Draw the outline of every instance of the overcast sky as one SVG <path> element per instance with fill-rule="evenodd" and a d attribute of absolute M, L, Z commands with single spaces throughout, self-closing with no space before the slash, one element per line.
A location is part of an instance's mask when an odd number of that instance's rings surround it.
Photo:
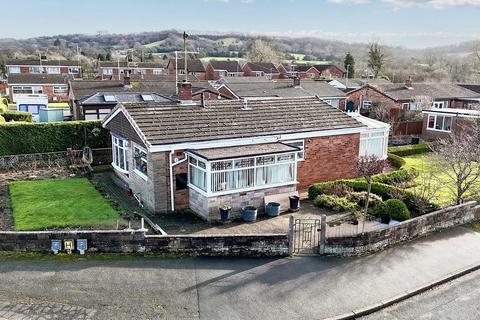
<path fill-rule="evenodd" d="M 416 48 L 449 44 L 469 40 L 480 39 L 480 0 L 127 0 L 15 0 L 9 2 L 8 9 L 2 16 L 2 25 L 0 37 L 25 38 L 46 35 L 81 33 L 95 34 L 99 31 L 107 31 L 113 33 L 121 33 L 165 30 L 170 29 L 225 32 L 231 31 L 261 34 L 299 36 L 311 36 L 342 40 L 349 42 L 369 42 L 373 40 L 392 45 L 399 45 Z"/>

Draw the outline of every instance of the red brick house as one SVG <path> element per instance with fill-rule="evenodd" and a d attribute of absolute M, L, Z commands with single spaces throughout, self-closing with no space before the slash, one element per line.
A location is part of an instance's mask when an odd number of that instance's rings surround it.
<path fill-rule="evenodd" d="M 158 76 L 167 74 L 164 64 L 160 62 L 145 62 L 123 61 L 98 61 L 97 66 L 97 76 L 104 80 L 104 79 L 111 80 L 120 80 L 126 70 L 132 75 L 140 75 L 148 77 Z"/>
<path fill-rule="evenodd" d="M 206 70 L 206 80 L 216 80 L 227 77 L 239 77 L 243 76 L 243 72 L 242 68 L 238 62 L 239 61 L 217 61 L 213 60 L 208 63 Z"/>
<path fill-rule="evenodd" d="M 270 79 L 279 79 L 280 77 L 280 73 L 277 68 L 273 63 L 257 63 L 247 62 L 243 67 L 244 76 L 247 77 L 266 77 Z"/>
<path fill-rule="evenodd" d="M 188 59 L 187 64 L 188 74 L 195 76 L 199 80 L 206 80 L 206 70 L 201 60 L 199 59 Z M 174 59 L 170 59 L 166 67 L 168 74 L 173 75 L 177 74 L 180 76 L 185 76 L 184 59 L 178 59 L 177 61 Z M 175 70 L 178 69 L 178 72 Z"/>
<path fill-rule="evenodd" d="M 297 67 L 298 75 L 300 78 L 321 79 L 319 78 L 327 79 L 338 78 L 342 78 L 346 76 L 346 71 L 341 67 L 331 64 L 326 65 L 319 65 L 309 66 L 303 65 Z"/>
<path fill-rule="evenodd" d="M 353 101 L 356 107 L 362 110 L 367 110 L 374 104 L 380 104 L 385 106 L 390 109 L 405 110 L 418 110 L 415 101 L 420 97 L 427 97 L 433 100 L 432 107 L 437 108 L 453 108 L 468 109 L 470 105 L 477 103 L 476 98 L 480 98 L 480 94 L 455 84 L 441 83 L 412 83 L 407 81 L 405 84 L 399 83 L 380 84 L 374 86 L 370 84 L 348 92 L 347 94 L 348 100 Z"/>
<path fill-rule="evenodd" d="M 206 220 L 219 220 L 218 207 L 224 204 L 231 205 L 235 214 L 245 205 L 256 205 L 262 212 L 266 195 L 288 196 L 307 189 L 312 183 L 356 176 L 352 164 L 360 154 L 375 152 L 385 158 L 388 139 L 388 125 L 372 130 L 382 135 L 370 135 L 372 129 L 356 118 L 352 117 L 314 97 L 289 99 L 213 101 L 203 104 L 193 103 L 188 83 L 180 83 L 179 102 L 151 103 L 147 109 L 144 103 L 118 104 L 112 112 L 103 122 L 103 126 L 111 131 L 113 146 L 113 167 L 116 173 L 143 202 L 145 206 L 158 213 L 182 207 L 189 207 Z"/>
<path fill-rule="evenodd" d="M 11 59 L 13 60 L 8 60 L 5 64 L 7 74 L 44 74 L 63 75 L 67 75 L 74 78 L 82 78 L 81 66 L 79 65 L 78 61 L 70 60 L 49 60 L 43 59 L 33 60 L 29 60 Z"/>
<path fill-rule="evenodd" d="M 298 74 L 297 65 L 281 64 L 277 67 L 277 68 L 280 74 L 280 79 L 284 79 L 297 77 L 299 76 Z"/>
<path fill-rule="evenodd" d="M 14 74 L 8 74 L 8 83 L 10 95 L 9 98 L 11 102 L 16 102 L 17 95 L 28 94 L 42 94 L 47 95 L 49 102 L 64 102 L 68 101 L 68 77 L 60 74 Z"/>

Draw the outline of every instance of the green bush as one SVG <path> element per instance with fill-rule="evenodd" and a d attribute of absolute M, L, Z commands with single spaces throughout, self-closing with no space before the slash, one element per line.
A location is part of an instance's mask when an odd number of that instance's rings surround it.
<path fill-rule="evenodd" d="M 5 123 L 6 122 L 4 117 L 0 115 L 0 123 Z"/>
<path fill-rule="evenodd" d="M 364 207 L 367 194 L 366 190 L 361 192 L 352 192 L 347 195 L 346 196 L 347 199 L 352 202 L 357 204 L 362 207 Z M 369 201 L 369 208 L 371 208 L 376 206 L 381 203 L 383 203 L 383 199 L 379 196 L 375 194 L 371 193 L 370 192 Z"/>
<path fill-rule="evenodd" d="M 320 207 L 326 208 L 336 212 L 357 210 L 358 206 L 344 197 L 340 197 L 333 195 L 322 194 L 315 197 L 314 204 Z"/>
<path fill-rule="evenodd" d="M 32 114 L 27 112 L 15 111 L 5 111 L 7 112 L 3 112 L 2 115 L 5 119 L 8 122 L 12 121 L 21 122 L 32 122 Z"/>
<path fill-rule="evenodd" d="M 401 168 L 406 165 L 406 161 L 401 157 L 392 153 L 388 153 L 388 160 L 393 166 L 397 168 Z"/>
<path fill-rule="evenodd" d="M 83 121 L 81 122 L 65 122 L 43 123 L 13 123 L 0 125 L 0 156 L 5 155 L 64 151 L 68 148 L 76 149 L 80 149 L 85 146 L 93 148 L 103 148 L 111 146 L 111 138 L 108 130 L 104 129 L 99 121 Z"/>
<path fill-rule="evenodd" d="M 400 200 L 396 199 L 390 199 L 385 202 L 385 211 L 389 216 L 392 220 L 403 221 L 410 219 L 410 213 L 405 203 Z"/>
<path fill-rule="evenodd" d="M 399 184 L 411 181 L 418 177 L 418 171 L 413 168 L 408 169 L 402 168 L 388 173 L 376 175 L 377 176 L 372 177 L 372 181 L 374 182 L 386 184 L 393 185 Z"/>
<path fill-rule="evenodd" d="M 381 202 L 374 206 L 370 208 L 369 207 L 368 213 L 378 218 L 380 218 L 384 215 L 386 214 L 386 209 L 385 202 Z"/>
<path fill-rule="evenodd" d="M 421 144 L 414 145 L 410 145 L 391 147 L 388 148 L 388 152 L 390 153 L 401 157 L 413 155 L 424 153 L 430 151 L 430 144 L 426 143 L 419 143 Z"/>

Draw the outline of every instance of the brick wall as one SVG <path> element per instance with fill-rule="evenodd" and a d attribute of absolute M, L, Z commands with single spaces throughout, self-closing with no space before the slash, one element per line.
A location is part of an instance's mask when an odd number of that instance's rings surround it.
<path fill-rule="evenodd" d="M 473 201 L 464 204 L 447 208 L 405 221 L 395 225 L 381 229 L 367 232 L 351 237 L 332 237 L 326 239 L 325 253 L 332 255 L 360 255 L 381 250 L 385 248 L 401 242 L 406 241 L 454 226 L 466 224 L 480 220 L 480 207 Z"/>
<path fill-rule="evenodd" d="M 383 105 L 389 108 L 394 108 L 401 109 L 401 102 L 396 102 L 388 97 L 380 93 L 376 90 L 367 86 L 358 90 L 347 93 L 348 100 L 353 101 L 356 108 L 361 107 L 362 101 L 366 100 L 371 101 L 375 103 Z"/>
<path fill-rule="evenodd" d="M 206 79 L 209 80 L 216 80 L 220 79 L 218 72 L 216 72 L 210 63 L 207 65 L 206 72 Z"/>
<path fill-rule="evenodd" d="M 349 178 L 355 176 L 354 164 L 359 154 L 360 134 L 349 134 L 345 135 L 331 136 L 305 139 L 305 160 L 298 163 L 298 168 L 297 179 L 299 183 L 296 188 L 301 192 L 307 190 L 310 185 L 317 182 L 334 180 L 344 178 Z"/>

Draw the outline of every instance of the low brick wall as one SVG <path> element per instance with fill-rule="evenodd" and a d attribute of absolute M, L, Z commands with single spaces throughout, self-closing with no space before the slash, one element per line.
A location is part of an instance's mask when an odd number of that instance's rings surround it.
<path fill-rule="evenodd" d="M 392 245 L 426 235 L 430 233 L 448 228 L 473 222 L 480 221 L 480 205 L 473 201 L 456 206 L 450 207 L 399 223 L 399 224 L 384 228 L 349 237 L 332 237 L 326 239 L 325 250 L 325 254 L 330 255 L 346 255 L 350 256 L 357 255 L 361 255 L 381 250 Z"/>
<path fill-rule="evenodd" d="M 0 251 L 21 252 L 32 252 L 51 253 L 51 240 L 87 239 L 89 252 L 132 253 L 155 252 L 165 253 L 216 256 L 288 256 L 288 234 L 242 235 L 169 235 L 165 236 L 147 235 L 142 231 L 138 230 L 132 231 L 117 231 L 93 230 L 91 231 L 48 231 L 16 232 L 10 231 L 0 232 Z"/>
<path fill-rule="evenodd" d="M 287 234 L 263 234 L 261 235 L 187 235 L 165 236 L 155 235 L 151 236 L 147 235 L 145 238 L 145 251 L 150 252 L 162 252 L 211 256 L 289 256 L 288 238 Z"/>

